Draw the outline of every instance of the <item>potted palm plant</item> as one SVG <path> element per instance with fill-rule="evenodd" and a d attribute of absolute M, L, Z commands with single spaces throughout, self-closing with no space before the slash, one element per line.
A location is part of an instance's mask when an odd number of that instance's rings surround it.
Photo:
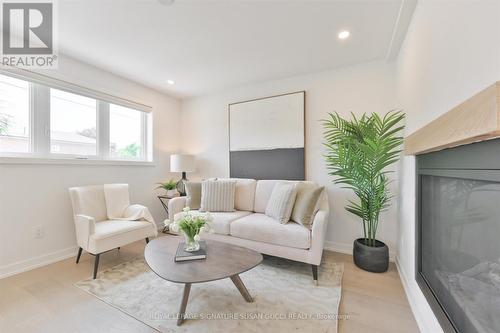
<path fill-rule="evenodd" d="M 353 255 L 354 263 L 362 269 L 373 272 L 384 272 L 388 269 L 389 255 L 388 246 L 376 238 L 380 213 L 390 207 L 391 197 L 387 168 L 399 159 L 403 138 L 399 135 L 404 127 L 403 122 L 405 114 L 400 111 L 392 111 L 382 117 L 375 113 L 369 115 L 363 114 L 359 119 L 352 115 L 352 119 L 346 120 L 336 113 L 329 113 L 329 118 L 323 121 L 327 152 L 326 157 L 327 166 L 330 175 L 335 177 L 334 183 L 343 184 L 347 188 L 353 190 L 359 201 L 352 201 L 346 206 L 346 210 L 362 219 L 364 237 L 354 240 Z"/>
<path fill-rule="evenodd" d="M 157 185 L 156 189 L 161 189 L 165 190 L 166 194 L 166 195 L 168 198 L 172 198 L 176 196 L 177 194 L 177 192 L 176 187 L 177 183 L 171 179 L 169 181 L 162 183 L 157 183 L 158 187 Z"/>

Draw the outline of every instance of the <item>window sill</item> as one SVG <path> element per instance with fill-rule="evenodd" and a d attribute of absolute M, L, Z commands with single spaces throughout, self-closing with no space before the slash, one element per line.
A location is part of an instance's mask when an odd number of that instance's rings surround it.
<path fill-rule="evenodd" d="M 114 166 L 147 166 L 152 167 L 156 166 L 155 162 L 147 161 L 119 160 L 104 160 L 88 159 L 66 158 L 49 158 L 27 157 L 12 157 L 0 156 L 0 165 L 11 165 L 34 164 L 57 165 L 91 165 Z"/>

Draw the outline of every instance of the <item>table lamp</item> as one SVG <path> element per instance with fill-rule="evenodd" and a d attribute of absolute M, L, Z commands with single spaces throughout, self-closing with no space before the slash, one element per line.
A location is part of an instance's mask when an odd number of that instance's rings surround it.
<path fill-rule="evenodd" d="M 188 172 L 195 172 L 195 159 L 193 155 L 183 154 L 174 154 L 170 156 L 170 172 L 182 172 L 182 177 L 177 183 L 176 187 L 178 191 L 181 196 L 185 196 L 186 194 L 185 186 L 184 182 L 187 181 L 186 174 Z"/>

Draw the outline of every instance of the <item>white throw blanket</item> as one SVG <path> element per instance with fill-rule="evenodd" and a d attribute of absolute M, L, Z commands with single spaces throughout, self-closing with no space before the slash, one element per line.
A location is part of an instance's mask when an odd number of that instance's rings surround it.
<path fill-rule="evenodd" d="M 147 207 L 138 204 L 130 205 L 129 193 L 128 188 L 128 184 L 104 184 L 104 193 L 106 204 L 108 220 L 144 220 L 155 224 L 154 220 Z"/>

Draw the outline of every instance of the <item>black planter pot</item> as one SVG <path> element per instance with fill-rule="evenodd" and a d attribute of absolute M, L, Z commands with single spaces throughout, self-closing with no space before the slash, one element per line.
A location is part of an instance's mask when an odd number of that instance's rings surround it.
<path fill-rule="evenodd" d="M 356 266 L 364 270 L 377 273 L 386 272 L 388 268 L 389 258 L 389 253 L 388 248 L 386 244 L 380 241 L 376 240 L 375 242 L 375 246 L 369 246 L 365 245 L 365 238 L 359 238 L 354 241 L 353 254 L 354 262 Z"/>

